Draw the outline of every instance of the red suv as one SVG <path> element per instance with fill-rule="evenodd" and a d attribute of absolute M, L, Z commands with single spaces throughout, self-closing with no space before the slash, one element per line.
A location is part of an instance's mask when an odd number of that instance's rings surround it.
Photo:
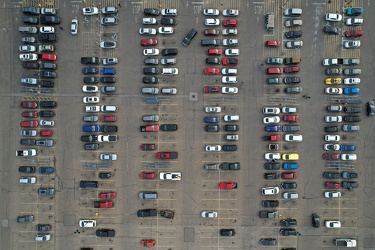
<path fill-rule="evenodd" d="M 281 176 L 283 179 L 296 179 L 297 177 L 297 173 L 295 172 L 283 172 Z"/>
<path fill-rule="evenodd" d="M 222 53 L 222 49 L 208 49 L 208 55 L 221 55 Z"/>
<path fill-rule="evenodd" d="M 21 127 L 38 127 L 39 123 L 37 122 L 39 121 L 33 120 L 29 121 L 21 121 L 20 124 Z"/>
<path fill-rule="evenodd" d="M 204 92 L 207 93 L 219 93 L 220 91 L 220 87 L 218 86 L 205 86 L 204 88 Z"/>
<path fill-rule="evenodd" d="M 283 121 L 290 122 L 298 122 L 299 120 L 299 116 L 297 115 L 284 115 L 283 117 Z"/>
<path fill-rule="evenodd" d="M 299 72 L 300 68 L 297 66 L 288 66 L 290 67 L 285 67 L 284 70 L 285 73 L 294 73 Z"/>
<path fill-rule="evenodd" d="M 363 31 L 361 30 L 348 30 L 345 32 L 345 36 L 348 37 L 355 37 L 353 38 L 361 37 L 363 35 Z"/>
<path fill-rule="evenodd" d="M 271 40 L 266 42 L 266 47 L 280 47 L 280 41 L 278 40 Z"/>
<path fill-rule="evenodd" d="M 236 27 L 238 23 L 237 20 L 229 19 L 223 21 L 223 26 L 226 27 Z"/>
<path fill-rule="evenodd" d="M 101 121 L 104 122 L 116 122 L 117 119 L 116 116 L 101 116 Z"/>
<path fill-rule="evenodd" d="M 52 130 L 42 130 L 39 132 L 39 136 L 44 137 L 51 137 L 53 134 Z"/>
<path fill-rule="evenodd" d="M 57 58 L 56 54 L 42 54 L 41 60 L 51 61 L 55 61 Z"/>
<path fill-rule="evenodd" d="M 204 74 L 207 75 L 218 75 L 220 72 L 219 68 L 205 68 L 204 70 Z"/>
<path fill-rule="evenodd" d="M 24 108 L 28 108 L 33 109 L 37 108 L 38 105 L 37 102 L 25 101 L 26 102 L 21 102 L 21 107 Z"/>
<path fill-rule="evenodd" d="M 157 173 L 155 172 L 148 172 L 142 171 L 144 172 L 141 172 L 139 176 L 140 176 L 141 179 L 155 179 L 157 177 Z"/>
<path fill-rule="evenodd" d="M 334 188 L 335 189 L 339 189 L 341 186 L 339 182 L 326 182 L 325 185 L 325 187 L 330 189 Z"/>
<path fill-rule="evenodd" d="M 25 117 L 34 118 L 38 117 L 38 112 L 34 111 L 25 111 L 27 112 L 22 112 L 22 117 Z"/>

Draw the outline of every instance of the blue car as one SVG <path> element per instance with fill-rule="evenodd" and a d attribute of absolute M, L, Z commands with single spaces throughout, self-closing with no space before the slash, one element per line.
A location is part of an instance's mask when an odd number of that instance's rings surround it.
<path fill-rule="evenodd" d="M 52 167 L 39 167 L 38 169 L 38 173 L 43 174 L 50 174 L 54 172 L 54 168 Z"/>
<path fill-rule="evenodd" d="M 341 145 L 340 148 L 341 151 L 354 151 L 356 150 L 356 146 L 354 145 Z"/>
<path fill-rule="evenodd" d="M 265 127 L 265 131 L 268 132 L 279 132 L 280 130 L 280 125 L 268 125 L 266 126 Z"/>
<path fill-rule="evenodd" d="M 116 70 L 112 68 L 102 68 L 101 70 L 101 74 L 104 75 L 114 75 L 116 74 Z"/>
<path fill-rule="evenodd" d="M 285 170 L 298 169 L 298 163 L 294 162 L 286 162 L 288 163 L 283 163 L 282 168 Z"/>
<path fill-rule="evenodd" d="M 360 91 L 359 88 L 353 87 L 346 87 L 343 89 L 343 93 L 347 95 L 355 95 L 359 94 Z"/>
<path fill-rule="evenodd" d="M 362 14 L 363 12 L 363 8 L 350 8 L 346 9 L 346 15 L 351 16 L 358 16 Z"/>
<path fill-rule="evenodd" d="M 217 123 L 221 120 L 217 117 L 205 117 L 204 121 L 207 123 Z"/>
<path fill-rule="evenodd" d="M 223 151 L 237 151 L 237 146 L 235 145 L 223 145 Z"/>
<path fill-rule="evenodd" d="M 94 67 L 90 67 L 86 68 L 83 68 L 82 70 L 82 74 L 96 74 L 98 73 L 98 69 Z"/>
<path fill-rule="evenodd" d="M 82 131 L 85 132 L 99 132 L 100 130 L 100 126 L 98 125 L 86 125 L 82 127 Z"/>

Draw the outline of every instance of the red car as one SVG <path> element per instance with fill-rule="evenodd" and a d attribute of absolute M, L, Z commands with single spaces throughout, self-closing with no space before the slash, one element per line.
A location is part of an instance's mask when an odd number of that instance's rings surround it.
<path fill-rule="evenodd" d="M 204 88 L 204 92 L 207 93 L 219 93 L 220 91 L 220 87 L 218 86 L 205 86 Z"/>
<path fill-rule="evenodd" d="M 325 185 L 326 188 L 330 188 L 330 189 L 334 188 L 335 189 L 339 189 L 341 187 L 340 182 L 326 182 Z"/>
<path fill-rule="evenodd" d="M 220 33 L 218 29 L 205 29 L 204 31 L 204 35 L 207 36 L 218 36 Z"/>
<path fill-rule="evenodd" d="M 208 55 L 222 55 L 222 49 L 208 49 Z"/>
<path fill-rule="evenodd" d="M 35 120 L 30 120 L 32 121 L 21 121 L 20 124 L 21 127 L 38 127 L 39 123 L 39 122 Z"/>
<path fill-rule="evenodd" d="M 100 198 L 105 199 L 115 199 L 116 197 L 116 193 L 114 192 L 106 192 L 104 193 L 100 193 L 99 196 Z"/>
<path fill-rule="evenodd" d="M 295 172 L 283 172 L 281 176 L 283 179 L 296 179 L 297 177 L 297 173 Z"/>
<path fill-rule="evenodd" d="M 299 120 L 299 116 L 297 115 L 284 115 L 283 117 L 283 121 L 288 122 L 298 122 Z"/>
<path fill-rule="evenodd" d="M 357 38 L 362 36 L 363 35 L 363 31 L 361 30 L 348 30 L 345 32 L 345 36 L 348 37 L 350 37 Z"/>
<path fill-rule="evenodd" d="M 41 60 L 50 61 L 55 61 L 57 59 L 57 55 L 55 54 L 42 54 Z"/>
<path fill-rule="evenodd" d="M 323 155 L 323 159 L 328 160 L 340 160 L 340 154 L 334 153 L 324 153 Z"/>
<path fill-rule="evenodd" d="M 143 47 L 149 46 L 153 46 L 158 44 L 158 42 L 156 38 L 147 38 L 149 39 L 145 39 L 141 40 L 141 46 L 145 46 Z"/>
<path fill-rule="evenodd" d="M 278 40 L 270 40 L 266 42 L 266 47 L 280 47 L 280 41 Z"/>
<path fill-rule="evenodd" d="M 226 27 L 236 27 L 238 25 L 238 21 L 236 20 L 230 19 L 225 20 L 223 22 L 223 26 Z"/>
<path fill-rule="evenodd" d="M 116 122 L 117 118 L 116 116 L 101 116 L 101 121 L 104 122 Z"/>
<path fill-rule="evenodd" d="M 218 75 L 220 73 L 220 69 L 218 68 L 204 68 L 204 74 L 207 75 Z"/>
<path fill-rule="evenodd" d="M 177 159 L 178 157 L 178 152 L 157 152 L 156 157 L 158 159 Z"/>
<path fill-rule="evenodd" d="M 156 150 L 156 144 L 141 144 L 141 150 Z"/>
<path fill-rule="evenodd" d="M 153 239 L 144 239 L 141 241 L 141 245 L 146 247 L 150 247 L 155 246 L 155 240 Z"/>
<path fill-rule="evenodd" d="M 39 136 L 44 137 L 51 137 L 53 134 L 52 130 L 42 130 L 40 131 L 39 132 Z"/>
<path fill-rule="evenodd" d="M 219 186 L 221 190 L 222 189 L 237 189 L 238 185 L 237 182 L 220 182 Z"/>
<path fill-rule="evenodd" d="M 222 59 L 222 64 L 228 66 L 237 66 L 239 62 L 239 59 L 233 58 L 226 58 Z"/>
<path fill-rule="evenodd" d="M 37 102 L 27 101 L 23 102 L 21 102 L 21 107 L 23 108 L 27 108 L 34 109 L 38 107 L 38 106 Z"/>
<path fill-rule="evenodd" d="M 34 118 L 38 117 L 38 112 L 34 111 L 25 111 L 27 112 L 22 112 L 22 115 L 23 117 Z"/>
<path fill-rule="evenodd" d="M 146 172 L 144 171 L 140 173 L 139 177 L 142 179 L 155 179 L 157 177 L 157 173 L 155 172 Z"/>
<path fill-rule="evenodd" d="M 284 70 L 285 73 L 294 73 L 299 72 L 300 68 L 297 66 L 288 66 L 290 67 L 285 67 Z"/>

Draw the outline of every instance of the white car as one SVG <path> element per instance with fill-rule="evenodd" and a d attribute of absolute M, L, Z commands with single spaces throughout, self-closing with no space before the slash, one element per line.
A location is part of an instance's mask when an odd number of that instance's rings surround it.
<path fill-rule="evenodd" d="M 357 155 L 355 154 L 341 154 L 340 158 L 342 158 L 340 159 L 346 161 L 349 160 L 357 160 Z"/>
<path fill-rule="evenodd" d="M 343 48 L 351 49 L 355 49 L 360 47 L 361 43 L 360 41 L 344 41 L 343 46 L 345 47 Z"/>
<path fill-rule="evenodd" d="M 156 35 L 157 33 L 156 29 L 152 28 L 140 28 L 139 30 L 139 34 L 144 35 Z"/>
<path fill-rule="evenodd" d="M 97 15 L 99 13 L 98 8 L 94 7 L 85 7 L 87 8 L 83 8 L 83 15 Z"/>
<path fill-rule="evenodd" d="M 229 122 L 238 121 L 240 119 L 239 115 L 224 115 L 223 119 L 225 120 L 223 121 Z"/>
<path fill-rule="evenodd" d="M 143 55 L 146 56 L 154 56 L 159 55 L 159 49 L 144 49 L 143 51 Z"/>
<path fill-rule="evenodd" d="M 266 188 L 262 188 L 262 194 L 265 195 L 275 195 L 279 193 L 279 188 L 277 187 L 264 187 Z"/>
<path fill-rule="evenodd" d="M 225 139 L 229 141 L 237 141 L 239 139 L 239 135 L 233 134 L 227 134 L 226 136 L 225 134 Z"/>
<path fill-rule="evenodd" d="M 223 42 L 223 46 L 238 46 L 239 44 L 239 40 L 237 39 L 224 39 Z"/>
<path fill-rule="evenodd" d="M 160 180 L 181 180 L 181 172 L 160 172 L 159 177 Z"/>
<path fill-rule="evenodd" d="M 34 78 L 21 78 L 21 82 L 22 84 L 31 85 L 37 85 L 38 83 L 38 79 Z"/>
<path fill-rule="evenodd" d="M 37 61 L 38 59 L 38 55 L 33 53 L 28 53 L 30 54 L 21 54 L 19 55 L 19 59 L 22 61 Z"/>
<path fill-rule="evenodd" d="M 98 92 L 98 87 L 96 86 L 88 85 L 84 85 L 82 88 L 83 92 L 94 92 L 92 93 Z"/>
<path fill-rule="evenodd" d="M 100 106 L 86 106 L 85 109 L 86 112 L 99 112 L 100 110 Z"/>
<path fill-rule="evenodd" d="M 325 148 L 323 149 L 329 151 L 333 150 L 331 151 L 336 151 L 340 150 L 340 145 L 338 144 L 324 144 L 323 148 Z"/>
<path fill-rule="evenodd" d="M 209 16 L 218 16 L 219 14 L 219 10 L 217 9 L 204 9 L 203 12 L 204 15 Z"/>
<path fill-rule="evenodd" d="M 103 61 L 103 65 L 113 65 L 118 63 L 118 58 L 104 58 Z"/>
<path fill-rule="evenodd" d="M 327 198 L 337 198 L 341 197 L 341 192 L 337 191 L 327 191 L 324 193 L 324 197 Z"/>
<path fill-rule="evenodd" d="M 263 119 L 263 123 L 266 124 L 275 123 L 279 123 L 280 121 L 280 117 L 278 116 L 274 116 L 270 117 L 264 117 Z"/>
<path fill-rule="evenodd" d="M 162 70 L 162 74 L 165 75 L 177 75 L 178 73 L 178 68 L 163 68 Z"/>
<path fill-rule="evenodd" d="M 235 68 L 223 68 L 221 72 L 223 75 L 237 75 L 237 69 Z"/>
<path fill-rule="evenodd" d="M 232 35 L 236 35 L 238 34 L 238 30 L 236 29 L 224 29 L 222 32 L 223 35 L 226 36 Z"/>
<path fill-rule="evenodd" d="M 36 47 L 32 45 L 22 45 L 24 46 L 19 46 L 19 51 L 22 52 L 34 52 L 36 51 Z"/>
<path fill-rule="evenodd" d="M 238 16 L 239 14 L 239 10 L 235 9 L 224 9 L 223 12 L 223 16 Z"/>
<path fill-rule="evenodd" d="M 46 120 L 40 120 L 40 126 L 54 126 L 54 121 Z"/>
<path fill-rule="evenodd" d="M 173 27 L 159 27 L 158 32 L 161 34 L 165 34 L 163 35 L 168 34 L 173 34 L 174 32 L 174 31 Z"/>
<path fill-rule="evenodd" d="M 223 76 L 222 79 L 222 83 L 237 83 L 237 76 Z"/>
<path fill-rule="evenodd" d="M 325 226 L 328 228 L 340 228 L 341 226 L 341 222 L 339 221 L 334 221 L 326 220 L 325 222 Z"/>
<path fill-rule="evenodd" d="M 117 154 L 116 154 L 110 153 L 112 154 L 100 154 L 99 159 L 105 161 L 116 161 L 117 159 Z"/>
<path fill-rule="evenodd" d="M 342 116 L 325 116 L 325 122 L 330 123 L 338 122 L 342 122 Z"/>
<path fill-rule="evenodd" d="M 296 113 L 297 112 L 297 108 L 293 107 L 283 107 L 281 111 L 283 112 L 281 113 L 287 113 L 285 114 L 290 113 Z"/>
<path fill-rule="evenodd" d="M 325 93 L 330 94 L 342 94 L 343 92 L 342 88 L 327 87 L 325 90 Z"/>
<path fill-rule="evenodd" d="M 336 142 L 340 141 L 340 136 L 338 135 L 325 135 L 324 139 L 326 139 L 324 140 L 328 142 L 331 141 L 336 141 Z"/>
<path fill-rule="evenodd" d="M 19 183 L 22 184 L 35 184 L 36 182 L 36 177 L 22 177 L 19 179 Z"/>
<path fill-rule="evenodd" d="M 161 88 L 161 92 L 162 94 L 175 95 L 177 94 L 177 88 Z"/>
<path fill-rule="evenodd" d="M 35 236 L 35 241 L 49 241 L 51 238 L 51 234 L 37 234 L 36 238 Z"/>
<path fill-rule="evenodd" d="M 76 19 L 72 19 L 71 24 L 71 34 L 73 35 L 77 35 L 78 33 L 78 20 Z"/>
<path fill-rule="evenodd" d="M 157 22 L 158 21 L 154 18 L 143 18 L 142 20 L 142 24 L 149 25 L 155 25 Z"/>
<path fill-rule="evenodd" d="M 277 107 L 264 107 L 263 110 L 263 114 L 278 114 L 280 113 L 280 109 Z"/>
<path fill-rule="evenodd" d="M 264 156 L 266 160 L 277 160 L 281 159 L 281 157 L 280 153 L 265 153 L 265 156 Z"/>
<path fill-rule="evenodd" d="M 210 152 L 217 152 L 221 151 L 221 146 L 219 145 L 206 145 L 205 147 L 205 151 Z"/>
<path fill-rule="evenodd" d="M 347 19 L 346 20 L 346 25 L 350 26 L 355 25 L 361 25 L 363 23 L 363 19 L 359 18 L 349 18 Z"/>
<path fill-rule="evenodd" d="M 100 97 L 94 96 L 90 97 L 84 97 L 83 99 L 83 103 L 87 104 L 90 103 L 99 103 L 100 99 L 98 98 Z"/>
<path fill-rule="evenodd" d="M 205 107 L 205 112 L 208 113 L 220 113 L 221 111 L 221 107 Z"/>
<path fill-rule="evenodd" d="M 285 43 L 286 48 L 296 49 L 302 47 L 303 45 L 303 41 L 298 40 L 296 41 L 290 41 Z"/>
<path fill-rule="evenodd" d="M 53 52 L 55 49 L 53 45 L 39 45 L 39 52 L 43 52 L 47 51 L 49 52 Z"/>
<path fill-rule="evenodd" d="M 40 27 L 40 33 L 54 34 L 53 33 L 55 32 L 54 27 L 48 26 L 44 26 Z"/>
<path fill-rule="evenodd" d="M 333 13 L 329 13 L 325 15 L 325 20 L 327 21 L 338 22 L 342 20 L 342 16 L 341 14 Z"/>
<path fill-rule="evenodd" d="M 222 89 L 222 93 L 225 94 L 236 94 L 238 93 L 238 89 L 237 87 L 233 87 L 223 86 Z"/>
<path fill-rule="evenodd" d="M 216 26 L 220 25 L 220 20 L 218 19 L 206 19 L 205 21 L 205 25 L 208 26 Z"/>
<path fill-rule="evenodd" d="M 100 44 L 100 48 L 105 49 L 113 49 L 117 47 L 117 42 L 111 41 L 101 41 Z"/>
<path fill-rule="evenodd" d="M 225 55 L 228 56 L 238 56 L 240 53 L 239 49 L 226 49 L 225 51 Z"/>
<path fill-rule="evenodd" d="M 284 136 L 284 140 L 288 142 L 301 142 L 303 140 L 303 136 L 298 134 L 285 134 Z"/>
<path fill-rule="evenodd" d="M 344 82 L 342 83 L 349 85 L 356 84 L 360 84 L 361 81 L 360 78 L 344 78 Z"/>
<path fill-rule="evenodd" d="M 218 217 L 218 213 L 215 211 L 202 211 L 201 213 L 201 217 L 204 218 L 216 218 Z"/>
<path fill-rule="evenodd" d="M 82 227 L 87 227 L 89 228 L 96 227 L 96 220 L 80 220 L 79 222 L 79 226 Z"/>

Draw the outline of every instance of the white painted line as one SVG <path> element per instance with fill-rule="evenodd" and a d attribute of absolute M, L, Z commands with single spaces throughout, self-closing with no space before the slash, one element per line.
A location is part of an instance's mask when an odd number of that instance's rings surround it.
<path fill-rule="evenodd" d="M 263 4 L 264 6 L 265 2 L 253 2 L 253 4 Z"/>
<path fill-rule="evenodd" d="M 192 2 L 192 4 L 202 4 L 203 6 L 204 2 Z"/>

